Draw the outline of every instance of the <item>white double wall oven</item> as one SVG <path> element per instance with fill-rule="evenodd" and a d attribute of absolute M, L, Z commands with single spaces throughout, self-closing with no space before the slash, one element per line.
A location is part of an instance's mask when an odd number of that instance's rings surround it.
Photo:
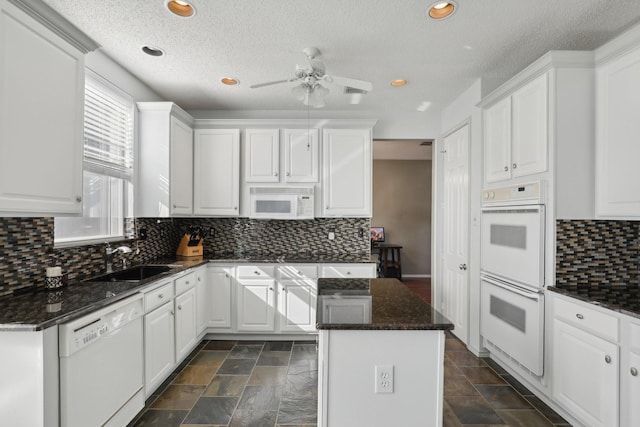
<path fill-rule="evenodd" d="M 483 191 L 483 206 L 481 216 L 481 319 L 480 329 L 486 348 L 493 354 L 520 370 L 523 368 L 531 374 L 541 377 L 544 373 L 544 306 L 545 270 L 545 208 L 541 182 L 527 183 Z"/>

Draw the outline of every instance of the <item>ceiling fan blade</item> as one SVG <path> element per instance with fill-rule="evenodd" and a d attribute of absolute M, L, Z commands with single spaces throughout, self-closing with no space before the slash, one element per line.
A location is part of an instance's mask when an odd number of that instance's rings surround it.
<path fill-rule="evenodd" d="M 325 75 L 321 78 L 328 83 L 334 84 L 346 87 L 349 87 L 362 90 L 368 92 L 372 92 L 373 86 L 371 82 L 360 80 L 344 77 L 329 75 Z"/>
<path fill-rule="evenodd" d="M 262 83 L 251 85 L 250 84 L 250 88 L 258 88 L 273 85 L 284 83 L 291 82 L 298 80 L 298 79 L 299 78 L 295 77 L 293 78 L 287 79 Z"/>

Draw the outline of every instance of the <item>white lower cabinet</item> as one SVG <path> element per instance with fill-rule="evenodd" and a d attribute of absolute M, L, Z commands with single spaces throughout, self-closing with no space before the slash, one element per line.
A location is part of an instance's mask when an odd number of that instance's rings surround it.
<path fill-rule="evenodd" d="M 196 289 L 192 288 L 175 298 L 175 335 L 176 361 L 180 361 L 187 356 L 196 344 Z"/>
<path fill-rule="evenodd" d="M 294 280 L 288 279 L 279 281 L 278 300 L 278 330 L 281 332 L 315 332 L 317 291 L 315 286 L 310 285 L 306 280 Z"/>
<path fill-rule="evenodd" d="M 231 266 L 225 266 L 211 265 L 207 267 L 207 286 L 209 289 L 209 298 L 207 302 L 210 308 L 210 313 L 208 323 L 208 327 L 224 331 L 231 331 L 232 327 L 233 299 L 232 300 L 235 267 Z"/>
<path fill-rule="evenodd" d="M 237 285 L 238 294 L 237 303 L 237 330 L 249 332 L 275 332 L 275 279 L 245 279 L 239 278 Z"/>
<path fill-rule="evenodd" d="M 197 304 L 196 311 L 196 333 L 199 338 L 204 335 L 208 323 L 211 316 L 210 295 L 211 288 L 208 284 L 208 270 L 206 266 L 196 269 L 196 300 Z"/>
<path fill-rule="evenodd" d="M 144 316 L 144 326 L 145 372 L 145 396 L 149 396 L 173 371 L 175 364 L 174 308 L 172 300 L 163 305 Z"/>

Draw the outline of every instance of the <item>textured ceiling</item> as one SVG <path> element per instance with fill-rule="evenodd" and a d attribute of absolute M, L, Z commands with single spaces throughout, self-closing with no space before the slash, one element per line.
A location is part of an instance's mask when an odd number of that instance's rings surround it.
<path fill-rule="evenodd" d="M 43 0 L 101 45 L 104 52 L 146 83 L 159 94 L 187 109 L 244 110 L 295 110 L 305 108 L 290 93 L 294 82 L 251 90 L 248 85 L 293 77 L 296 64 L 307 65 L 302 49 L 313 45 L 321 50 L 327 73 L 371 81 L 374 87 L 372 92 L 364 96 L 360 105 L 350 105 L 342 87 L 327 85 L 332 90 L 327 100 L 326 110 L 373 111 L 377 110 L 414 111 L 425 102 L 431 103 L 429 111 L 439 111 L 480 77 L 502 82 L 550 50 L 593 50 L 640 20 L 640 0 L 457 0 L 459 10 L 449 19 L 436 22 L 424 17 L 430 1 L 404 0 L 192 0 L 198 13 L 190 18 L 175 17 L 166 10 L 163 0 Z M 163 48 L 167 56 L 154 59 L 139 50 L 144 44 Z M 230 88 L 219 83 L 223 76 L 235 77 L 242 83 Z M 393 89 L 388 82 L 398 78 L 408 79 L 409 85 Z"/>

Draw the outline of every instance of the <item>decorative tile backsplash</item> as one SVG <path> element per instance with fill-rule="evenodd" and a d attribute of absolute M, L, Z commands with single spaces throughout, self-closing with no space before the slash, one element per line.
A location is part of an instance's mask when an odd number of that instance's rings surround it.
<path fill-rule="evenodd" d="M 632 221 L 579 220 L 557 220 L 556 225 L 556 286 L 560 288 L 571 288 L 600 287 L 607 288 L 618 287 L 622 288 L 638 286 L 640 238 L 639 239 L 640 223 Z"/>
<path fill-rule="evenodd" d="M 132 239 L 110 243 L 114 248 L 124 243 L 133 249 L 132 253 L 115 255 L 114 268 L 118 267 L 123 258 L 135 263 L 148 262 L 160 258 L 173 258 L 180 239 L 190 226 L 199 226 L 208 231 L 204 241 L 204 258 L 234 258 L 291 257 L 297 255 L 302 257 L 325 256 L 367 258 L 370 254 L 369 230 L 370 222 L 369 218 L 321 218 L 303 221 L 255 220 L 244 218 L 137 218 L 128 224 L 127 229 L 135 229 L 136 235 L 144 228 L 147 232 L 147 238 L 138 240 Z M 67 274 L 70 282 L 81 280 L 104 272 L 104 244 L 53 249 L 54 221 L 52 217 L 38 218 L 0 218 L 0 296 L 26 287 L 43 285 L 45 267 L 58 263 Z M 329 231 L 335 232 L 335 240 L 329 240 L 327 236 Z"/>

